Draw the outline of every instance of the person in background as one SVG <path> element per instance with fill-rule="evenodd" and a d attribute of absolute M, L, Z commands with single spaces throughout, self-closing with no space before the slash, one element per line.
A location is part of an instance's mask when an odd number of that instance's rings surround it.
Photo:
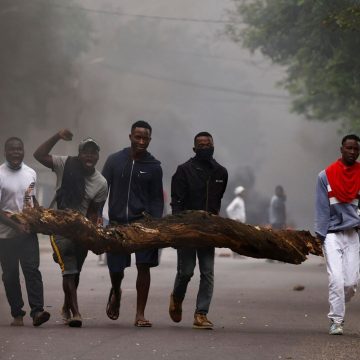
<path fill-rule="evenodd" d="M 103 174 L 108 181 L 109 189 L 109 206 L 108 211 L 110 224 L 129 224 L 144 217 L 144 212 L 156 218 L 161 218 L 163 214 L 164 202 L 162 176 L 162 169 L 159 161 L 146 150 L 151 142 L 152 128 L 147 122 L 140 120 L 132 125 L 129 136 L 130 146 L 109 156 L 103 168 Z M 136 284 L 137 298 L 136 311 L 134 325 L 138 327 L 151 327 L 152 323 L 144 317 L 151 281 L 150 268 L 159 265 L 159 254 L 158 249 L 143 250 L 135 253 L 136 258 L 137 276 Z M 121 288 L 125 268 L 131 266 L 131 256 L 126 254 L 119 254 L 107 253 L 107 261 L 111 282 L 111 286 L 106 311 L 108 317 L 113 320 L 117 320 L 119 316 L 120 305 L 122 293 Z"/>
<path fill-rule="evenodd" d="M 218 215 L 221 207 L 221 201 L 227 185 L 228 178 L 228 174 L 226 169 L 213 159 L 214 147 L 213 137 L 207 132 L 200 132 L 195 136 L 193 150 L 196 155 L 183 164 L 179 166 L 172 178 L 171 187 L 171 201 L 172 213 L 176 214 L 185 210 L 204 210 L 214 214 Z M 174 284 L 173 290 L 170 296 L 169 315 L 174 322 L 180 322 L 182 319 L 182 305 L 186 292 L 188 284 L 193 275 L 197 257 L 199 262 L 200 276 L 200 283 L 197 298 L 193 324 L 193 328 L 200 329 L 213 329 L 213 324 L 207 317 L 213 293 L 214 281 L 214 247 L 207 247 L 203 248 L 177 248 L 177 272 Z"/>
<path fill-rule="evenodd" d="M 0 167 L 0 262 L 2 269 L 2 280 L 4 284 L 7 299 L 10 306 L 13 319 L 11 326 L 24 326 L 23 319 L 26 313 L 23 309 L 24 304 L 19 277 L 19 263 L 21 266 L 25 281 L 29 304 L 31 309 L 30 316 L 32 317 L 34 326 L 39 326 L 49 320 L 50 314 L 44 310 L 43 281 L 39 268 L 40 261 L 39 246 L 37 235 L 29 232 L 27 227 L 10 219 L 8 215 L 14 212 L 20 212 L 26 207 L 34 205 L 35 197 L 35 188 L 37 177 L 35 171 L 23 163 L 24 155 L 24 143 L 19 137 L 11 137 L 5 141 L 4 149 L 6 161 Z"/>
<path fill-rule="evenodd" d="M 226 210 L 227 216 L 231 219 L 244 223 L 246 222 L 246 216 L 245 203 L 243 197 L 242 199 L 242 195 L 245 189 L 243 186 L 239 186 L 235 188 L 234 193 L 235 197 L 232 201 L 227 207 Z"/>
<path fill-rule="evenodd" d="M 242 195 L 245 189 L 243 186 L 239 186 L 235 188 L 234 193 L 235 197 L 227 207 L 226 210 L 227 217 L 233 220 L 238 221 L 242 223 L 246 223 L 246 214 L 245 203 L 243 198 Z M 223 249 L 219 256 L 229 256 L 231 255 L 235 258 L 246 258 L 237 253 L 232 251 L 229 249 Z"/>
<path fill-rule="evenodd" d="M 51 206 L 60 209 L 72 209 L 80 212 L 96 225 L 100 222 L 99 215 L 107 197 L 107 184 L 105 178 L 95 168 L 98 161 L 100 148 L 94 139 L 87 138 L 80 142 L 77 156 L 65 156 L 51 155 L 49 151 L 61 140 L 68 141 L 72 140 L 73 134 L 67 129 L 62 129 L 46 141 L 35 151 L 34 156 L 40 163 L 54 171 L 57 177 L 56 194 Z M 53 258 L 59 265 L 62 271 L 64 298 L 64 302 L 61 311 L 64 323 L 71 327 L 82 327 L 82 319 L 78 305 L 77 290 L 79 283 L 81 270 L 87 255 L 87 249 L 69 239 L 57 235 L 51 237 L 51 242 L 54 252 Z"/>
<path fill-rule="evenodd" d="M 345 305 L 355 294 L 359 278 L 359 237 L 358 232 L 360 224 L 359 208 L 360 180 L 360 163 L 356 161 L 359 156 L 359 145 L 360 139 L 357 135 L 351 134 L 345 136 L 342 140 L 340 149 L 341 157 L 318 174 L 316 189 L 315 216 L 315 232 L 317 237 L 323 244 L 323 252 L 327 266 L 330 310 L 328 314 L 330 321 L 329 335 L 342 335 L 343 331 L 345 312 Z"/>
<path fill-rule="evenodd" d="M 286 225 L 286 195 L 282 186 L 278 184 L 275 188 L 275 193 L 272 197 L 270 202 L 269 213 L 269 221 L 272 229 L 285 229 Z"/>

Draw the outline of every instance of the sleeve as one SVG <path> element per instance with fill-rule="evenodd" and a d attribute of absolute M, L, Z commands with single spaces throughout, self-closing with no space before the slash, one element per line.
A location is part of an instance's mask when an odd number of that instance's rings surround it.
<path fill-rule="evenodd" d="M 108 187 L 107 182 L 105 178 L 103 178 L 103 181 L 101 186 L 99 190 L 95 196 L 93 200 L 94 202 L 98 203 L 102 203 L 106 201 L 108 193 Z"/>
<path fill-rule="evenodd" d="M 53 170 L 56 174 L 57 173 L 60 171 L 64 172 L 63 171 L 65 166 L 66 158 L 67 160 L 68 156 L 50 155 L 52 156 L 53 166 Z"/>
<path fill-rule="evenodd" d="M 66 161 L 68 157 L 68 156 L 51 155 L 52 157 L 53 166 L 53 170 L 55 173 L 57 177 L 56 189 L 60 188 L 64 171 Z"/>
<path fill-rule="evenodd" d="M 224 167 L 224 180 L 223 191 L 221 195 L 221 199 L 222 198 L 225 192 L 227 186 L 228 180 L 228 173 L 226 169 Z"/>
<path fill-rule="evenodd" d="M 226 211 L 228 218 L 235 220 L 235 210 L 237 203 L 237 198 L 236 198 L 231 201 L 231 203 L 226 207 Z"/>
<path fill-rule="evenodd" d="M 278 197 L 274 197 L 271 204 L 274 212 L 279 212 L 281 209 L 281 201 Z"/>
<path fill-rule="evenodd" d="M 329 227 L 330 215 L 330 205 L 328 197 L 327 182 L 326 184 L 325 178 L 320 175 L 318 177 L 316 188 L 315 214 L 315 232 L 320 238 L 325 239 Z"/>
<path fill-rule="evenodd" d="M 25 208 L 29 208 L 34 207 L 34 198 L 36 195 L 36 182 L 37 178 L 36 173 L 33 169 L 29 169 L 28 186 L 24 193 L 23 205 L 23 209 Z"/>
<path fill-rule="evenodd" d="M 163 174 L 161 166 L 160 165 L 156 167 L 154 171 L 150 188 L 150 215 L 156 218 L 161 218 L 163 214 L 164 204 L 163 181 L 162 183 Z"/>
<path fill-rule="evenodd" d="M 30 195 L 32 196 L 36 196 L 37 186 L 37 174 L 34 170 L 33 172 L 33 180 L 34 184 L 33 189 Z"/>
<path fill-rule="evenodd" d="M 272 196 L 270 202 L 268 210 L 268 220 L 271 225 L 273 222 L 274 217 L 273 208 L 274 196 Z"/>
<path fill-rule="evenodd" d="M 185 210 L 185 199 L 187 192 L 187 185 L 186 178 L 184 172 L 184 170 L 179 166 L 176 171 L 172 178 L 171 183 L 171 202 L 172 214 L 175 214 L 181 212 Z"/>
<path fill-rule="evenodd" d="M 241 198 L 239 198 L 239 211 L 238 220 L 243 223 L 247 222 L 246 221 L 245 201 Z"/>
<path fill-rule="evenodd" d="M 227 186 L 228 178 L 228 174 L 227 170 L 223 167 L 223 188 L 218 200 L 218 204 L 217 215 L 219 214 L 221 206 L 221 201 L 225 192 Z"/>

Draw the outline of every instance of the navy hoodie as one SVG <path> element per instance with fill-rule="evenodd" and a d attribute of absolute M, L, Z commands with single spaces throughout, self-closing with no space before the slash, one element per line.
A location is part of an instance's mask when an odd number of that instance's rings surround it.
<path fill-rule="evenodd" d="M 162 177 L 162 169 L 158 160 L 147 151 L 138 161 L 131 158 L 130 146 L 109 156 L 104 166 L 102 173 L 108 182 L 109 190 L 109 220 L 123 224 L 127 224 L 143 217 L 144 212 L 154 217 L 158 218 L 162 217 L 164 204 Z"/>

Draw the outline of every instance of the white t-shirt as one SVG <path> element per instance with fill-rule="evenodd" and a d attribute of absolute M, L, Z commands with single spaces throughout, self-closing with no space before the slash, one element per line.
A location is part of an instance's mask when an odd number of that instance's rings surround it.
<path fill-rule="evenodd" d="M 79 210 L 85 217 L 91 201 L 98 202 L 96 203 L 104 202 L 107 198 L 108 188 L 106 179 L 103 176 L 96 168 L 93 174 L 85 177 L 85 197 L 82 202 Z M 56 191 L 61 187 L 65 164 L 66 160 L 69 156 L 64 156 L 52 155 L 53 166 L 53 170 L 57 176 Z M 55 196 L 50 206 L 55 208 L 56 206 Z"/>
<path fill-rule="evenodd" d="M 23 163 L 20 169 L 16 170 L 11 169 L 5 162 L 4 164 L 0 165 L 0 206 L 1 210 L 9 212 L 22 212 L 26 200 L 28 206 L 33 206 L 31 195 L 35 195 L 36 190 L 35 186 L 37 178 L 36 173 L 34 170 Z M 10 227 L 0 222 L 0 238 L 10 238 L 16 236 L 17 232 Z"/>

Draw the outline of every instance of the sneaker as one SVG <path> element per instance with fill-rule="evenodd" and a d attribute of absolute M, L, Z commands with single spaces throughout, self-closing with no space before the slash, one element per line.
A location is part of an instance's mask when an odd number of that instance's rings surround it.
<path fill-rule="evenodd" d="M 181 321 L 182 319 L 182 301 L 184 300 L 178 300 L 174 298 L 173 294 L 171 294 L 170 297 L 169 313 L 170 317 L 173 321 L 177 323 Z"/>
<path fill-rule="evenodd" d="M 330 326 L 329 333 L 331 335 L 343 335 L 343 326 L 342 322 L 341 324 L 333 322 L 332 322 Z"/>
<path fill-rule="evenodd" d="M 23 317 L 24 316 L 16 316 L 18 317 L 14 317 L 12 322 L 9 324 L 12 326 L 24 326 Z"/>
<path fill-rule="evenodd" d="M 198 329 L 212 329 L 213 327 L 213 323 L 209 320 L 208 320 L 206 315 L 205 314 L 201 314 L 195 313 L 194 318 L 193 328 Z"/>
<path fill-rule="evenodd" d="M 50 317 L 50 314 L 46 311 L 40 311 L 35 314 L 33 318 L 33 326 L 37 327 L 48 321 Z"/>

